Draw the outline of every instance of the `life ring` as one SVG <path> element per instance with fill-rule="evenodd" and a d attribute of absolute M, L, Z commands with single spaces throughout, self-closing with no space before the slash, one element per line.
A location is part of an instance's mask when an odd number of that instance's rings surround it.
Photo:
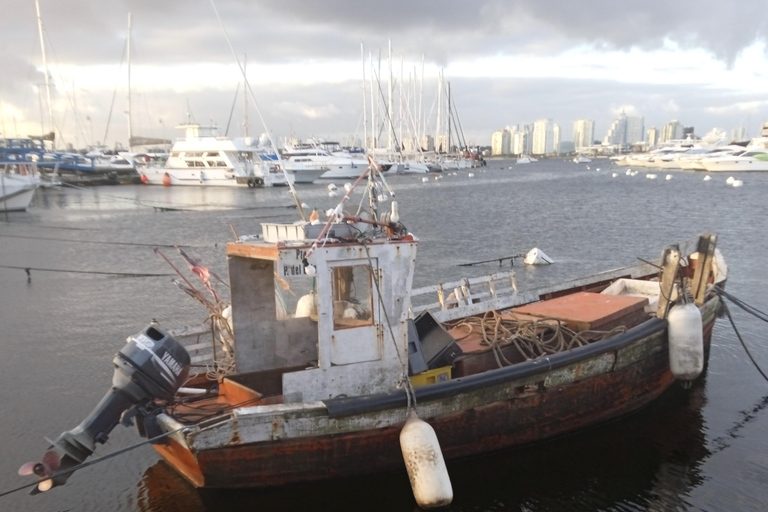
<path fill-rule="evenodd" d="M 264 180 L 261 178 L 257 177 L 254 181 L 255 185 L 256 186 L 260 187 L 264 185 Z"/>
<path fill-rule="evenodd" d="M 254 180 L 251 178 L 250 177 L 247 181 L 247 184 L 248 188 L 254 188 L 255 186 Z"/>

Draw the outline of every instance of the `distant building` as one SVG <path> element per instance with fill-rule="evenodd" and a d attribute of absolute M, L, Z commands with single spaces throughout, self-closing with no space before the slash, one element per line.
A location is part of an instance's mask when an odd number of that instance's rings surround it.
<path fill-rule="evenodd" d="M 511 154 L 518 156 L 524 154 L 531 154 L 532 140 L 531 133 L 529 125 L 523 125 L 522 129 L 518 129 L 512 134 L 511 149 Z"/>
<path fill-rule="evenodd" d="M 649 147 L 653 147 L 657 145 L 658 143 L 659 136 L 659 132 L 657 128 L 653 127 L 647 131 L 647 139 L 648 145 Z"/>
<path fill-rule="evenodd" d="M 622 111 L 614 121 L 603 139 L 603 145 L 610 145 L 621 146 L 634 144 L 639 142 L 643 142 L 644 138 L 644 118 L 640 117 L 629 117 Z"/>
<path fill-rule="evenodd" d="M 683 126 L 682 137 L 684 139 L 688 139 L 686 138 L 694 139 L 695 137 L 694 131 L 694 127 L 690 126 L 685 126 L 684 128 Z"/>
<path fill-rule="evenodd" d="M 630 145 L 644 142 L 644 117 L 626 117 L 626 138 L 624 143 Z"/>
<path fill-rule="evenodd" d="M 450 152 L 449 142 L 447 134 L 439 135 L 435 141 L 435 151 L 439 153 L 446 153 Z"/>
<path fill-rule="evenodd" d="M 554 124 L 552 129 L 553 135 L 552 153 L 560 155 L 560 147 L 561 131 L 559 125 Z"/>
<path fill-rule="evenodd" d="M 535 122 L 532 137 L 532 146 L 531 153 L 535 155 L 541 155 L 552 154 L 554 151 L 554 128 L 555 126 L 551 119 L 542 119 Z M 559 135 L 559 126 L 558 128 L 558 137 Z"/>
<path fill-rule="evenodd" d="M 594 140 L 594 120 L 578 120 L 574 122 L 573 133 L 573 142 L 575 150 L 578 151 L 582 148 L 587 147 L 592 145 Z"/>
<path fill-rule="evenodd" d="M 744 141 L 748 139 L 747 130 L 743 127 L 739 127 L 733 129 L 731 136 L 732 141 Z"/>
<path fill-rule="evenodd" d="M 510 131 L 507 129 L 495 132 L 494 132 L 492 136 L 491 151 L 492 156 L 497 156 L 506 155 L 510 154 Z"/>
<path fill-rule="evenodd" d="M 666 142 L 672 140 L 678 140 L 683 138 L 683 125 L 676 120 L 673 120 L 663 126 L 661 132 L 658 143 Z"/>
<path fill-rule="evenodd" d="M 430 135 L 424 135 L 422 141 L 422 150 L 424 151 L 431 152 L 435 151 L 435 147 L 434 138 Z"/>

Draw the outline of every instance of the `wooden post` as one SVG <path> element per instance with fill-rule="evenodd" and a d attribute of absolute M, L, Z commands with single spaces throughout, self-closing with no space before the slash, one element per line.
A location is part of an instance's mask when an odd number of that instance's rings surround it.
<path fill-rule="evenodd" d="M 698 258 L 696 261 L 696 270 L 693 275 L 693 280 L 691 283 L 691 290 L 693 293 L 693 298 L 694 302 L 697 306 L 701 306 L 704 302 L 704 298 L 707 294 L 707 286 L 709 283 L 709 276 L 715 256 L 715 248 L 717 245 L 717 235 L 711 235 L 708 233 L 704 233 L 699 240 Z"/>
<path fill-rule="evenodd" d="M 671 300 L 680 260 L 680 253 L 678 245 L 672 245 L 664 250 L 661 257 L 662 265 L 662 274 L 660 286 L 660 294 L 657 312 L 657 317 L 662 319 L 666 317 Z"/>

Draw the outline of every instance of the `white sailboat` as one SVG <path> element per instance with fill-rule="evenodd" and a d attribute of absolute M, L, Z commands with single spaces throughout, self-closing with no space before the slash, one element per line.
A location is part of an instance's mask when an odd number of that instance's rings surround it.
<path fill-rule="evenodd" d="M 0 212 L 23 211 L 27 209 L 33 198 L 36 190 L 40 185 L 40 180 L 36 168 L 36 164 L 32 162 L 26 163 L 6 163 L 0 164 Z"/>

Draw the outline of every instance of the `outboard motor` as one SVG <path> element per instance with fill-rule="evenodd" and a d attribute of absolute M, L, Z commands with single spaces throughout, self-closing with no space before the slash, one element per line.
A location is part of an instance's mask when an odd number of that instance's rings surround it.
<path fill-rule="evenodd" d="M 190 365 L 190 358 L 185 348 L 171 336 L 154 325 L 150 325 L 140 333 L 130 338 L 113 360 L 115 367 L 111 388 L 97 406 L 83 422 L 73 429 L 62 433 L 51 445 L 41 461 L 24 464 L 19 470 L 20 475 L 36 475 L 44 480 L 31 492 L 35 494 L 65 483 L 71 472 L 49 479 L 51 475 L 73 467 L 83 462 L 95 451 L 96 443 L 105 443 L 109 435 L 127 411 L 136 409 L 156 399 L 172 401 L 176 392 L 187 379 Z"/>

